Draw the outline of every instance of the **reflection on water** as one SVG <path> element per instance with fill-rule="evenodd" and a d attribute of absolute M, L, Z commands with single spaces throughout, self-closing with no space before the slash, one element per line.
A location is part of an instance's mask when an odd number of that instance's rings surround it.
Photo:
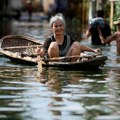
<path fill-rule="evenodd" d="M 37 66 L 27 66 L 17 64 L 13 64 L 10 60 L 0 55 L 0 119 L 8 120 L 67 120 L 65 119 L 72 120 L 119 120 L 120 116 L 120 78 L 120 70 L 119 66 L 120 62 L 120 57 L 115 54 L 115 44 L 110 45 L 112 46 L 102 47 L 101 48 L 104 54 L 108 56 L 108 59 L 104 67 L 96 71 L 79 71 L 67 70 L 55 68 L 44 68 L 40 75 L 37 70 Z M 44 22 L 43 25 L 36 22 L 34 27 L 29 24 L 31 23 L 25 24 L 23 21 L 20 25 L 16 22 L 12 24 L 15 26 L 12 29 L 13 32 L 34 36 L 40 40 L 45 37 L 45 31 L 47 31 L 47 26 Z M 88 43 L 83 42 L 87 45 Z M 18 28 L 19 29 L 13 29 Z"/>

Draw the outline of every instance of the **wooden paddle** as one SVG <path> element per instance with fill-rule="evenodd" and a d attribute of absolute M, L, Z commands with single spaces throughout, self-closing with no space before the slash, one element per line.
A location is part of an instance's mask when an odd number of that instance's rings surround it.
<path fill-rule="evenodd" d="M 38 60 L 38 72 L 41 73 L 43 68 L 42 67 L 42 61 L 40 55 L 37 56 Z"/>

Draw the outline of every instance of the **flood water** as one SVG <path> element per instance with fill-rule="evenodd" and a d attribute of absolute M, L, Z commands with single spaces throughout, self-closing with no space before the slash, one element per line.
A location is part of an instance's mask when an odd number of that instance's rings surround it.
<path fill-rule="evenodd" d="M 1 55 L 0 58 L 0 120 L 120 120 L 120 56 L 116 56 L 116 49 L 114 41 L 110 46 L 100 47 L 103 52 L 103 54 L 108 56 L 108 60 L 107 60 L 105 65 L 98 70 L 94 71 L 83 71 L 67 70 L 56 68 L 43 68 L 43 72 L 39 75 L 37 71 L 37 66 L 33 66 L 21 65 L 13 63 L 8 59 Z M 48 25 L 46 21 L 42 22 L 28 22 L 24 21 L 20 22 L 14 21 L 11 24 L 11 28 L 9 33 L 13 34 L 17 34 L 28 35 L 36 38 L 43 42 L 48 32 Z M 93 47 L 90 45 L 90 41 L 85 40 L 80 43 Z"/>

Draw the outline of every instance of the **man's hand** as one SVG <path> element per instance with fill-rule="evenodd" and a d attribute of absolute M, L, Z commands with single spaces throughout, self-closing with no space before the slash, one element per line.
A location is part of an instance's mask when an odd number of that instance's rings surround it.
<path fill-rule="evenodd" d="M 100 49 L 95 49 L 94 51 L 97 55 L 101 55 L 102 53 Z"/>
<path fill-rule="evenodd" d="M 39 55 L 40 55 L 40 52 L 41 48 L 37 47 L 37 49 L 35 51 L 36 54 Z"/>

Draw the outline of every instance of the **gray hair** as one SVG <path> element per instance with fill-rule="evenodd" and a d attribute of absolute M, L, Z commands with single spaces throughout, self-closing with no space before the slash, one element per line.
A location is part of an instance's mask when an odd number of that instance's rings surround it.
<path fill-rule="evenodd" d="M 65 20 L 62 14 L 60 13 L 56 14 L 56 15 L 51 17 L 50 19 L 49 26 L 52 27 L 53 23 L 59 19 L 59 21 L 60 19 L 65 26 L 65 23 L 66 25 Z"/>

